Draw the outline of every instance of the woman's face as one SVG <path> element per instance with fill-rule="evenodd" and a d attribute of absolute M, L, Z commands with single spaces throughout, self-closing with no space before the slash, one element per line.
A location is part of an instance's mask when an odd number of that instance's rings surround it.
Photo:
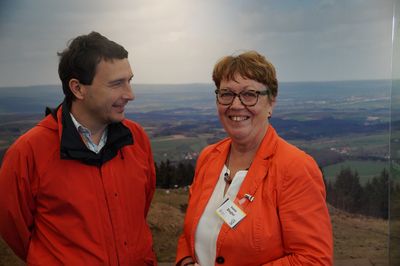
<path fill-rule="evenodd" d="M 253 106 L 244 106 L 240 101 L 239 97 L 235 97 L 231 105 L 222 105 L 217 102 L 217 109 L 220 120 L 225 130 L 235 144 L 248 145 L 254 142 L 259 143 L 265 135 L 269 123 L 268 118 L 272 113 L 274 102 L 271 103 L 267 95 L 259 95 L 258 98 L 257 104 Z M 222 80 L 220 84 L 220 90 L 229 90 L 237 94 L 249 90 L 262 91 L 266 90 L 265 85 L 254 80 L 244 78 L 236 73 L 235 80 Z"/>

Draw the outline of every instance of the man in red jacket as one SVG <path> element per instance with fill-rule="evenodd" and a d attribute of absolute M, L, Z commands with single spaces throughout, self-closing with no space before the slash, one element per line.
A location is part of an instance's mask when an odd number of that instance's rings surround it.
<path fill-rule="evenodd" d="M 75 38 L 64 51 L 60 53 L 59 72 L 65 99 L 55 110 L 47 110 L 47 116 L 34 127 L 18 139 L 7 151 L 0 172 L 0 232 L 2 236 L 15 253 L 30 265 L 155 265 L 156 261 L 152 246 L 152 237 L 146 218 L 155 188 L 155 171 L 149 140 L 142 128 L 134 122 L 124 118 L 125 105 L 135 98 L 130 84 L 133 75 L 128 59 L 128 52 L 120 45 L 95 32 Z"/>

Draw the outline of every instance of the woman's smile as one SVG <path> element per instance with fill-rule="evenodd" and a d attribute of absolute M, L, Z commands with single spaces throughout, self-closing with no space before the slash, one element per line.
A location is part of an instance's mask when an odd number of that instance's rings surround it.
<path fill-rule="evenodd" d="M 245 121 L 246 120 L 250 119 L 250 116 L 235 116 L 231 115 L 229 116 L 228 116 L 230 120 L 237 122 Z"/>

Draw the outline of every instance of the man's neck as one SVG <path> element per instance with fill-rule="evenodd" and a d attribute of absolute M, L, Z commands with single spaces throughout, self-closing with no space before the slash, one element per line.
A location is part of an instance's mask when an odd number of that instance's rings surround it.
<path fill-rule="evenodd" d="M 74 105 L 74 102 L 71 106 L 71 110 L 70 111 L 71 113 L 77 121 L 77 122 L 89 130 L 90 130 L 92 141 L 97 145 L 98 145 L 105 130 L 107 126 L 108 125 L 99 125 L 95 123 L 94 124 L 94 119 L 93 119 L 88 115 L 86 115 L 84 111 L 79 108 L 79 105 Z"/>

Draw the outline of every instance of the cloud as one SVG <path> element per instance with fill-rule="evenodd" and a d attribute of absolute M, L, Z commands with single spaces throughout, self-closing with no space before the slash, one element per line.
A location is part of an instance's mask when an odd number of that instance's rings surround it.
<path fill-rule="evenodd" d="M 58 83 L 56 71 L 57 59 L 56 52 L 64 49 L 68 40 L 76 36 L 95 30 L 124 45 L 130 53 L 130 58 L 135 74 L 135 82 L 146 83 L 166 83 L 211 82 L 210 74 L 214 63 L 222 56 L 242 50 L 255 49 L 266 55 L 277 67 L 281 80 L 316 80 L 386 78 L 390 77 L 391 31 L 392 1 L 360 0 L 299 0 L 279 1 L 257 0 L 222 0 L 218 1 L 174 0 L 164 1 L 152 0 L 80 1 L 76 0 L 64 1 L 40 0 L 34 1 L 20 0 L 18 1 L 3 1 L 0 6 L 0 86 Z"/>

